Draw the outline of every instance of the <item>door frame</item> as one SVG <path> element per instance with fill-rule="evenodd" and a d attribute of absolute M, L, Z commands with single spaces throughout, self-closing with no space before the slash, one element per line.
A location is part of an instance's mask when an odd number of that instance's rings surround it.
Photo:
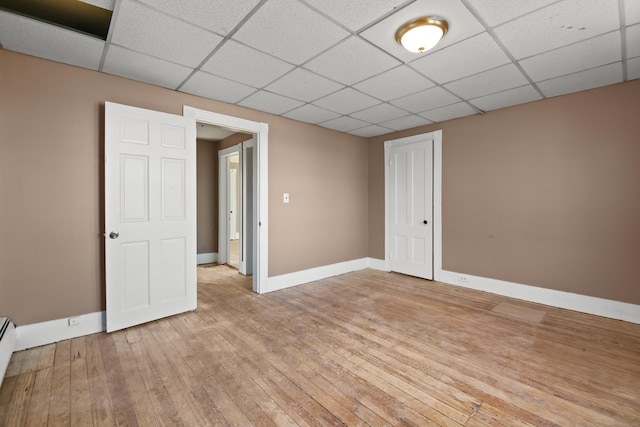
<path fill-rule="evenodd" d="M 441 279 L 442 269 L 442 213 L 441 209 L 442 203 L 442 130 L 437 130 L 432 132 L 391 140 L 384 141 L 385 199 L 385 270 L 390 272 L 390 256 L 391 228 L 389 223 L 391 202 L 390 197 L 390 149 L 402 145 L 428 140 L 433 140 L 433 163 L 432 167 L 433 179 L 433 273 L 433 280 L 438 281 Z"/>
<path fill-rule="evenodd" d="M 222 264 L 228 263 L 230 256 L 229 250 L 230 242 L 230 222 L 229 218 L 230 206 L 230 194 L 229 192 L 230 184 L 228 180 L 229 176 L 229 158 L 234 155 L 238 154 L 240 169 L 240 177 L 243 166 L 242 151 L 242 142 L 234 146 L 218 151 L 218 201 L 219 205 L 218 214 L 218 262 Z M 239 199 L 240 213 L 244 210 L 242 188 L 240 188 L 240 193 L 237 195 Z M 244 243 L 244 230 L 240 226 L 240 251 Z M 243 275 L 243 269 L 238 268 Z"/>
<path fill-rule="evenodd" d="M 257 159 L 254 174 L 256 181 L 256 185 L 254 189 L 254 208 L 257 214 L 253 221 L 253 242 L 255 246 L 256 257 L 254 258 L 253 279 L 253 291 L 257 293 L 267 293 L 268 265 L 268 124 L 248 120 L 187 106 L 183 106 L 183 116 L 192 117 L 197 122 L 206 123 L 245 133 L 250 133 L 255 135 L 254 155 Z"/>

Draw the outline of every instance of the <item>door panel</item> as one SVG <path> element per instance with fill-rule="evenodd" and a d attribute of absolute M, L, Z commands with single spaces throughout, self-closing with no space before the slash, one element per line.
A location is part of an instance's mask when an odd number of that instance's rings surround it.
<path fill-rule="evenodd" d="M 107 331 L 109 332 L 186 311 L 195 309 L 197 301 L 196 253 L 195 142 L 195 121 L 188 118 L 111 103 L 105 103 L 105 212 L 106 238 L 105 245 L 107 316 Z"/>
<path fill-rule="evenodd" d="M 433 280 L 433 180 L 432 176 L 433 154 L 433 140 L 425 140 L 391 147 L 389 151 L 390 164 L 389 201 L 389 220 L 391 240 L 390 251 L 390 270 Z"/>

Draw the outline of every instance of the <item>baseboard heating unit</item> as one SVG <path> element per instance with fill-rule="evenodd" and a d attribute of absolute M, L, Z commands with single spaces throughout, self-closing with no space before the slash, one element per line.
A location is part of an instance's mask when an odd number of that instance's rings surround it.
<path fill-rule="evenodd" d="M 9 319 L 5 317 L 0 317 L 0 387 L 1 387 L 4 376 L 12 354 L 16 345 L 16 334 L 15 327 Z"/>

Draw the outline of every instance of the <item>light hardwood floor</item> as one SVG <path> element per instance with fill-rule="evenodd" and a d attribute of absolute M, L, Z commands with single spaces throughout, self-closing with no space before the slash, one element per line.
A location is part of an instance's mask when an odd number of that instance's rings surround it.
<path fill-rule="evenodd" d="M 252 293 L 250 280 L 227 266 L 213 266 L 199 270 L 199 306 L 195 311 L 110 334 L 101 333 L 15 353 L 0 392 L 0 425 L 73 425 L 176 425 L 193 426 L 216 425 L 440 425 L 493 426 L 497 425 L 640 426 L 640 326 L 524 302 L 391 273 L 366 270 L 260 296 Z"/>

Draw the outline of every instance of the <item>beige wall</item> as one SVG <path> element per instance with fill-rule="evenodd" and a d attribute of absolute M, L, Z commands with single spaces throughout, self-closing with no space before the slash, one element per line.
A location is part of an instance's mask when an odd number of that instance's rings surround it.
<path fill-rule="evenodd" d="M 181 115 L 185 105 L 269 124 L 269 276 L 365 257 L 368 253 L 367 216 L 368 140 L 260 112 L 87 70 L 0 50 L 0 311 L 19 325 L 39 322 L 99 311 L 105 309 L 103 233 L 104 216 L 103 195 L 104 100 Z M 282 194 L 285 190 L 292 194 L 292 204 L 282 205 Z"/>
<path fill-rule="evenodd" d="M 447 270 L 581 294 L 640 304 L 640 79 L 630 82 L 536 102 L 372 139 L 369 152 L 370 256 L 384 259 L 384 195 L 383 140 L 443 129 L 443 268 Z"/>
<path fill-rule="evenodd" d="M 218 240 L 218 143 L 214 141 L 197 140 L 197 254 L 204 254 L 217 252 Z"/>

